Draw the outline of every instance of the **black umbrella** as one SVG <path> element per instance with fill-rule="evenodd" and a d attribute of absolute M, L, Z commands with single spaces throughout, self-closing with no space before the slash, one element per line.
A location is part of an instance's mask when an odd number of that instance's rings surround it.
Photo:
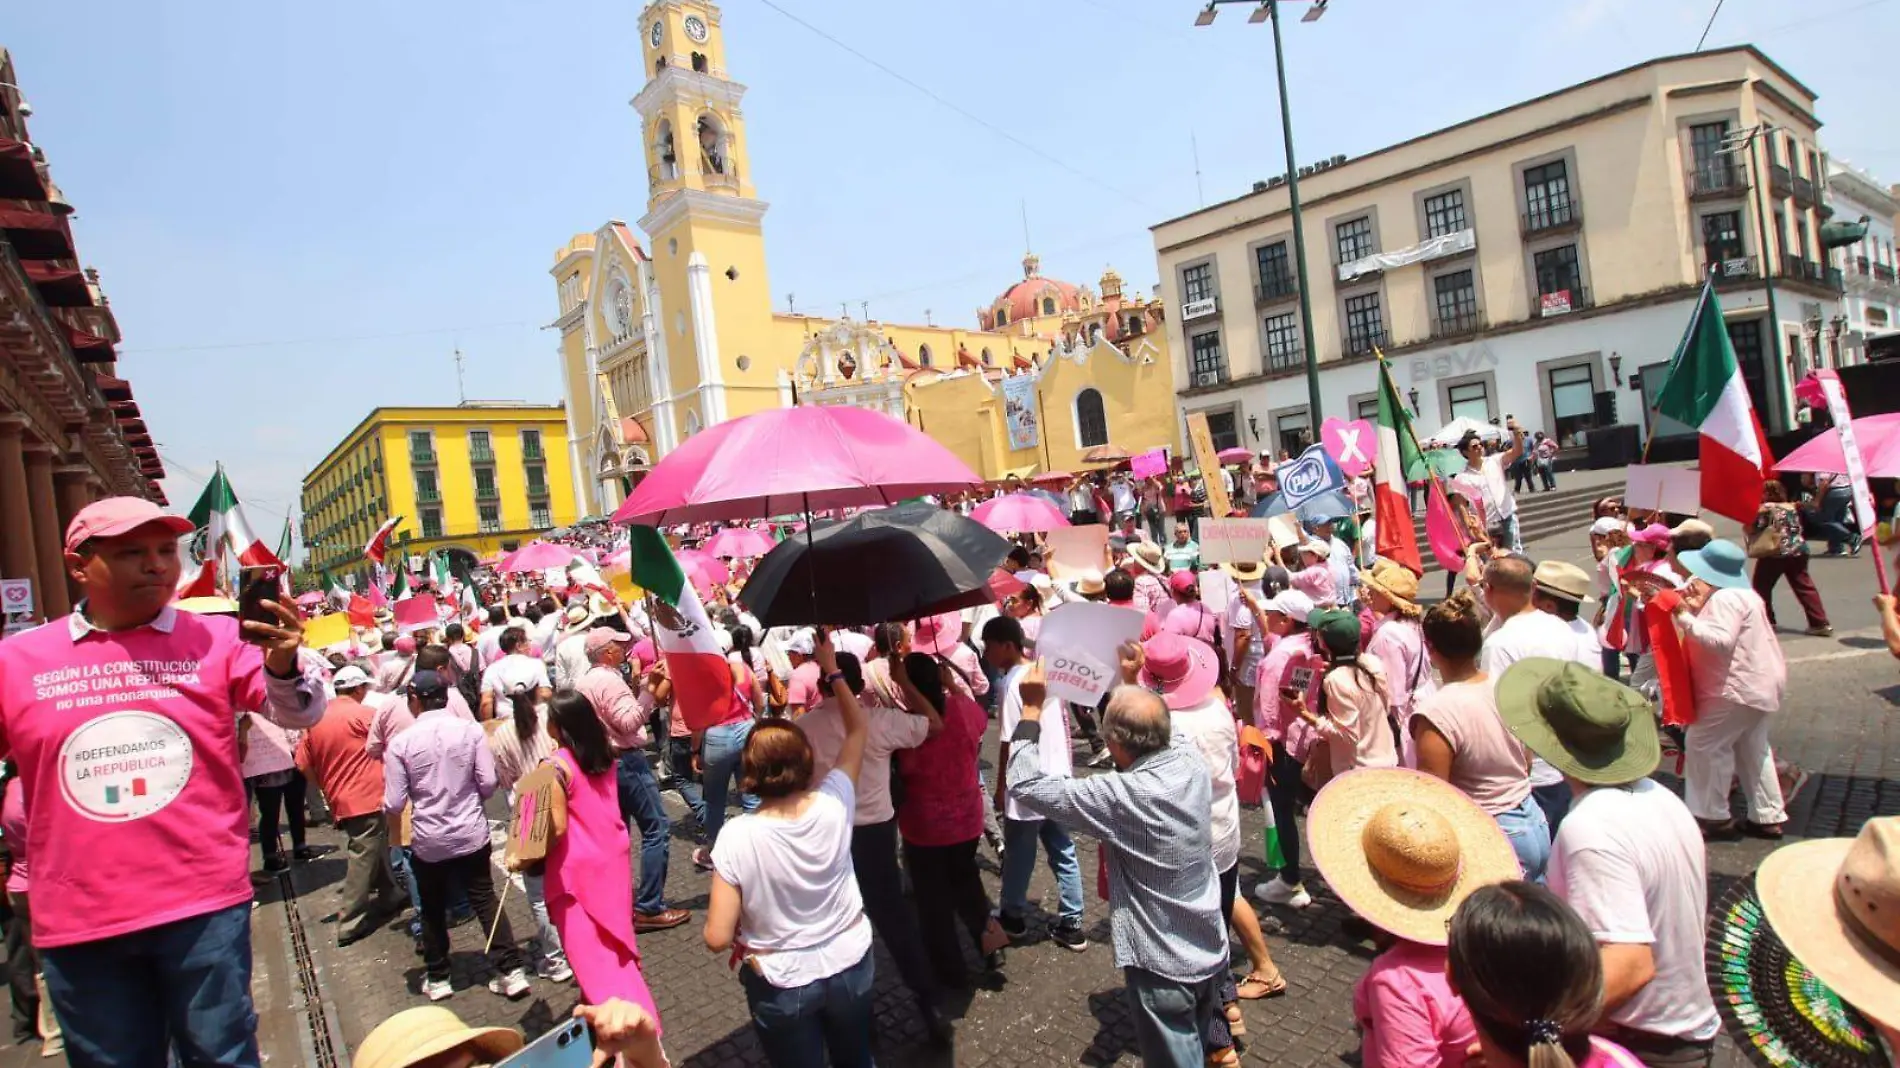
<path fill-rule="evenodd" d="M 808 537 L 787 539 L 760 560 L 738 599 L 768 626 L 829 625 L 853 626 L 916 618 L 991 601 L 987 583 L 994 569 L 1005 560 L 1011 543 L 982 524 L 926 502 L 916 501 L 864 512 L 843 521 L 819 521 L 808 527 Z"/>

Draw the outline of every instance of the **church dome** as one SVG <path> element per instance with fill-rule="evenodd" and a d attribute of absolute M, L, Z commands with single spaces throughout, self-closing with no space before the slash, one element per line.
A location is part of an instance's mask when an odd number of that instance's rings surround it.
<path fill-rule="evenodd" d="M 985 330 L 996 330 L 1023 319 L 1079 313 L 1085 310 L 1085 291 L 1075 284 L 1041 276 L 1039 272 L 1039 257 L 1029 253 L 1023 260 L 1024 278 L 999 295 L 980 315 L 981 323 Z"/>

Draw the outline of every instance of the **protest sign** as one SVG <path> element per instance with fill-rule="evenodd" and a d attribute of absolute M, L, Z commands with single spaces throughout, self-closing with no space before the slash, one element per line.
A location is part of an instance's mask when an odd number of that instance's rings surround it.
<path fill-rule="evenodd" d="M 1168 470 L 1168 458 L 1166 449 L 1158 448 L 1130 457 L 1130 472 L 1135 479 L 1142 479 L 1163 475 Z"/>
<path fill-rule="evenodd" d="M 521 778 L 516 786 L 517 806 L 512 824 L 508 848 L 508 855 L 525 862 L 539 861 L 546 858 L 549 843 L 557 829 L 565 825 L 565 796 L 555 764 L 543 763 Z"/>
<path fill-rule="evenodd" d="M 1271 517 L 1267 520 L 1272 545 L 1277 549 L 1296 545 L 1303 541 L 1302 533 L 1295 516 L 1289 512 Z"/>
<path fill-rule="evenodd" d="M 1232 511 L 1232 505 L 1223 480 L 1217 451 L 1214 446 L 1205 412 L 1194 412 L 1186 418 L 1194 458 L 1207 493 L 1210 515 L 1224 518 Z"/>
<path fill-rule="evenodd" d="M 1818 375 L 1828 408 L 1840 438 L 1845 469 L 1850 481 L 1858 524 L 1861 531 L 1876 530 L 1878 520 L 1866 475 L 1864 460 L 1855 435 L 1850 408 L 1838 373 L 1831 369 L 1822 369 Z M 1884 594 L 1889 591 L 1889 582 L 1881 552 L 1877 549 L 1871 554 L 1875 566 L 1879 591 Z"/>
<path fill-rule="evenodd" d="M 1098 663 L 1117 664 L 1119 647 L 1126 642 L 1139 640 L 1145 616 L 1138 610 L 1097 602 L 1071 602 L 1060 605 L 1045 615 L 1037 641 L 1037 651 L 1047 659 L 1050 654 L 1080 652 Z"/>
<path fill-rule="evenodd" d="M 14 578 L 12 579 L 0 579 L 0 613 L 6 616 L 29 615 L 34 611 L 33 580 L 29 578 Z"/>
<path fill-rule="evenodd" d="M 1113 671 L 1089 654 L 1072 652 L 1043 655 L 1047 691 L 1061 700 L 1087 708 L 1095 707 L 1113 683 Z"/>
<path fill-rule="evenodd" d="M 350 639 L 349 619 L 347 615 L 342 613 L 332 613 L 307 621 L 304 626 L 304 644 L 310 648 L 321 650 L 333 645 L 346 642 Z"/>
<path fill-rule="evenodd" d="M 1045 562 L 1051 577 L 1060 580 L 1073 579 L 1086 570 L 1105 572 L 1109 566 L 1107 547 L 1109 534 L 1107 526 L 1098 524 L 1057 528 L 1047 532 L 1044 549 Z"/>
<path fill-rule="evenodd" d="M 1321 440 L 1327 452 L 1338 464 L 1341 470 L 1348 476 L 1356 476 L 1368 473 L 1374 464 L 1370 451 L 1376 447 L 1376 433 L 1368 420 L 1360 419 L 1349 421 L 1333 416 L 1322 421 Z"/>
<path fill-rule="evenodd" d="M 1345 487 L 1345 474 L 1323 445 L 1312 445 L 1291 460 L 1278 466 L 1276 472 L 1282 497 L 1288 508 L 1294 508 L 1325 493 L 1339 491 Z"/>
<path fill-rule="evenodd" d="M 1652 510 L 1693 516 L 1700 511 L 1700 475 L 1695 469 L 1633 464 L 1627 468 L 1624 502 L 1627 508 L 1637 510 Z"/>
<path fill-rule="evenodd" d="M 392 617 L 399 634 L 408 634 L 417 630 L 434 628 L 439 625 L 438 606 L 433 595 L 425 594 L 399 600 L 391 606 Z"/>
<path fill-rule="evenodd" d="M 1262 560 L 1267 545 L 1272 541 L 1271 520 L 1265 518 L 1219 519 L 1203 519 L 1200 525 L 1200 559 L 1205 564 L 1231 563 Z"/>

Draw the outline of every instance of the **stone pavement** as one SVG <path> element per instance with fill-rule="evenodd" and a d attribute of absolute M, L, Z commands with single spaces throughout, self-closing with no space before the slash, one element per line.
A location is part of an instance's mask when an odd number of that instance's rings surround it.
<path fill-rule="evenodd" d="M 1871 605 L 1871 563 L 1864 558 L 1815 561 L 1815 574 L 1839 633 L 1826 640 L 1783 630 L 1790 671 L 1790 698 L 1774 736 L 1779 753 L 1814 773 L 1793 804 L 1791 831 L 1804 836 L 1850 834 L 1870 815 L 1900 813 L 1900 673 L 1881 645 Z M 1134 1064 L 1133 1035 L 1107 938 L 1106 907 L 1093 894 L 1094 843 L 1078 837 L 1088 900 L 1089 949 L 1081 955 L 1062 950 L 1034 927 L 1030 944 L 1011 949 L 1001 987 L 968 991 L 949 1007 L 958 1031 L 953 1051 L 931 1051 L 887 955 L 879 950 L 877 990 L 879 1061 L 889 1065 Z M 400 927 L 339 951 L 324 916 L 332 909 L 343 862 L 334 855 L 297 868 L 289 879 L 264 885 L 254 923 L 260 1029 L 268 1064 L 348 1064 L 348 1053 L 378 1020 L 419 1003 L 420 961 Z M 1341 906 L 1309 870 L 1315 906 L 1303 912 L 1261 906 L 1273 955 L 1293 986 L 1286 997 L 1246 1004 L 1248 1064 L 1330 1065 L 1358 1063 L 1350 1010 L 1350 990 L 1371 956 L 1371 947 L 1340 934 Z M 667 1047 L 678 1065 L 756 1065 L 764 1062 L 749 1030 L 743 994 L 723 961 L 702 948 L 698 918 L 685 927 L 640 938 L 646 969 L 667 1029 Z M 489 971 L 478 955 L 483 934 L 472 923 L 454 931 L 456 997 L 446 1004 L 472 1023 L 513 1025 L 538 1034 L 571 1009 L 578 996 L 574 986 L 537 982 L 529 999 L 512 1004 L 486 992 Z M 684 809 L 668 794 L 676 828 L 668 876 L 671 903 L 697 911 L 705 907 L 707 876 L 693 872 Z M 1770 847 L 1752 840 L 1710 847 L 1711 899 L 1753 871 Z M 1244 812 L 1243 893 L 1262 877 L 1259 810 Z M 1589 552 L 1581 533 L 1554 537 L 1533 546 L 1533 556 L 1586 560 Z M 533 930 L 519 889 L 510 892 L 507 908 L 518 936 Z M 19 1046 L 0 1048 L 0 1068 L 46 1063 Z M 1053 880 L 1039 868 L 1031 895 L 1052 909 Z M 1726 1036 L 1716 1062 L 1722 1066 L 1746 1063 Z M 1783 623 L 1799 615 L 1782 591 Z M 334 844 L 334 832 L 318 829 L 312 840 Z M 985 877 L 994 896 L 997 871 L 991 863 Z"/>

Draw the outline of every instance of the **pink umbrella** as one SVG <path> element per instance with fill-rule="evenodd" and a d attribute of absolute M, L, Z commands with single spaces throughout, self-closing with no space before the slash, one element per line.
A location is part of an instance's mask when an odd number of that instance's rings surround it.
<path fill-rule="evenodd" d="M 310 607 L 320 604 L 326 599 L 322 592 L 313 590 L 298 596 L 295 600 L 296 604 L 303 607 Z"/>
<path fill-rule="evenodd" d="M 978 505 L 971 514 L 971 518 L 994 530 L 1012 533 L 1043 532 L 1071 526 L 1070 522 L 1062 512 L 1043 497 L 1026 493 L 1014 493 L 993 498 Z"/>
<path fill-rule="evenodd" d="M 1867 477 L 1900 477 L 1900 413 L 1885 413 L 1853 419 L 1853 429 Z M 1779 471 L 1846 474 L 1839 428 L 1829 429 L 1795 449 L 1775 465 Z"/>
<path fill-rule="evenodd" d="M 541 540 L 536 540 L 503 557 L 498 566 L 500 572 L 506 574 L 544 571 L 549 568 L 564 567 L 575 559 L 574 549 Z"/>
<path fill-rule="evenodd" d="M 1817 408 L 1825 408 L 1826 400 L 1819 376 L 1815 372 L 1810 372 L 1795 384 L 1792 391 L 1794 398 L 1798 403 Z"/>
<path fill-rule="evenodd" d="M 1074 480 L 1074 476 L 1069 472 L 1065 471 L 1050 471 L 1033 477 L 1029 480 L 1032 484 L 1042 486 L 1058 486 L 1065 487 Z"/>
<path fill-rule="evenodd" d="M 1223 465 L 1242 463 L 1251 461 L 1254 457 L 1251 451 L 1242 447 L 1232 447 L 1220 451 L 1217 455 L 1217 460 Z"/>
<path fill-rule="evenodd" d="M 704 550 L 681 550 L 675 554 L 682 569 L 698 588 L 706 589 L 730 582 L 731 574 L 727 565 L 717 557 Z"/>
<path fill-rule="evenodd" d="M 766 518 L 853 506 L 881 506 L 918 496 L 969 489 L 982 480 L 947 448 L 900 420 L 869 410 L 846 406 L 805 406 L 770 410 L 720 423 L 697 434 L 666 455 L 613 515 L 614 523 L 658 526 L 726 519 Z"/>
<path fill-rule="evenodd" d="M 774 548 L 777 543 L 769 533 L 747 527 L 736 527 L 723 530 L 712 536 L 704 546 L 704 551 L 715 557 L 728 558 L 747 558 L 763 556 Z"/>

